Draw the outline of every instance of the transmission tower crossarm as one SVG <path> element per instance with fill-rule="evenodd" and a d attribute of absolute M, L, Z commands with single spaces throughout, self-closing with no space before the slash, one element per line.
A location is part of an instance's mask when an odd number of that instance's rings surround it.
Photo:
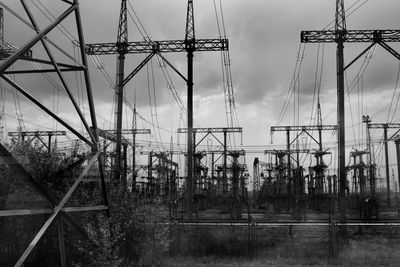
<path fill-rule="evenodd" d="M 236 132 L 240 133 L 242 132 L 242 128 L 240 127 L 225 127 L 227 128 L 221 127 L 217 127 L 219 128 L 194 128 L 192 129 L 193 133 L 222 133 L 226 132 L 229 133 Z M 178 133 L 187 133 L 189 129 L 185 128 L 178 128 Z"/>
<path fill-rule="evenodd" d="M 279 154 L 284 155 L 298 153 L 310 153 L 310 150 L 308 149 L 292 149 L 294 150 L 283 149 L 279 150 L 273 149 L 271 150 L 264 150 L 264 154 Z"/>
<path fill-rule="evenodd" d="M 136 54 L 151 53 L 155 51 L 162 53 L 167 53 L 186 52 L 186 44 L 185 40 L 164 40 L 162 41 L 141 41 L 129 42 L 127 43 L 126 52 L 128 54 Z M 196 39 L 194 47 L 194 51 L 198 52 L 217 51 L 227 51 L 229 47 L 228 39 Z M 89 55 L 113 55 L 118 54 L 118 49 L 116 43 L 95 43 L 91 44 L 86 44 L 86 53 Z"/>
<path fill-rule="evenodd" d="M 33 136 L 64 136 L 66 135 L 66 131 L 23 131 L 21 132 L 8 132 L 8 136 L 12 137 L 19 136 L 28 136 L 26 137 Z"/>
<path fill-rule="evenodd" d="M 387 128 L 386 129 L 390 128 L 393 129 L 400 128 L 400 123 L 368 123 L 368 128 L 373 129 L 383 129 Z"/>
<path fill-rule="evenodd" d="M 122 129 L 121 132 L 121 134 L 151 134 L 151 130 L 149 129 Z M 107 132 L 112 134 L 116 134 L 116 130 L 104 130 Z"/>
<path fill-rule="evenodd" d="M 337 125 L 311 125 L 307 126 L 271 126 L 270 130 L 271 132 L 278 131 L 304 131 L 323 130 L 336 130 L 338 129 Z"/>
<path fill-rule="evenodd" d="M 343 34 L 343 42 L 360 43 L 371 42 L 375 43 L 388 42 L 400 42 L 400 30 L 346 30 Z M 335 30 L 325 30 L 327 31 L 319 30 L 313 31 L 301 31 L 301 43 L 337 43 L 337 35 Z"/>

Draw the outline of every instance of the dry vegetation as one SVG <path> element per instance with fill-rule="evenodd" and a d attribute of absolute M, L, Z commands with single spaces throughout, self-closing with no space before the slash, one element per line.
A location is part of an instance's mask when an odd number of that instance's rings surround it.
<path fill-rule="evenodd" d="M 330 260 L 327 254 L 326 245 L 318 246 L 322 244 L 298 240 L 294 243 L 287 243 L 268 249 L 268 251 L 259 251 L 256 256 L 252 258 L 240 257 L 227 257 L 223 258 L 215 257 L 183 257 L 170 258 L 165 262 L 164 266 L 174 266 L 181 267 L 188 266 L 192 267 L 203 266 L 248 266 L 252 267 L 265 266 L 400 266 L 400 243 L 398 239 L 386 239 L 377 237 L 371 238 L 362 235 L 362 237 L 350 238 L 346 243 L 341 245 L 341 249 L 337 258 Z"/>

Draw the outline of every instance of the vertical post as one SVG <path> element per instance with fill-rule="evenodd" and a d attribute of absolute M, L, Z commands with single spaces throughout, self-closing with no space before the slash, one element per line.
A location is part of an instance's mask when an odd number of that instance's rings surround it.
<path fill-rule="evenodd" d="M 215 173 L 214 166 L 214 152 L 212 152 L 211 157 L 211 179 L 213 186 L 214 184 L 213 180 L 214 178 L 214 171 Z M 215 195 L 216 197 L 216 194 Z"/>
<path fill-rule="evenodd" d="M 290 130 L 286 130 L 287 140 L 287 145 L 286 147 L 288 155 L 287 153 L 288 174 L 287 172 L 288 178 L 288 193 L 289 199 L 291 196 L 291 182 L 292 184 L 291 177 L 291 163 L 290 146 Z"/>
<path fill-rule="evenodd" d="M 61 266 L 63 267 L 67 267 L 66 253 L 65 248 L 64 234 L 63 225 L 61 214 L 58 217 L 57 222 L 59 246 L 60 254 L 60 258 Z"/>
<path fill-rule="evenodd" d="M 400 192 L 400 139 L 396 139 L 398 140 L 395 140 L 396 152 L 397 163 L 398 179 L 398 183 L 399 191 L 397 192 Z"/>
<path fill-rule="evenodd" d="M 123 100 L 123 93 L 124 85 L 123 87 L 124 75 L 124 71 L 125 53 L 121 51 L 118 56 L 117 69 L 117 102 L 116 125 L 116 152 L 114 170 L 114 181 L 120 181 L 121 177 L 121 161 L 122 163 L 121 156 L 121 144 L 122 132 L 121 134 L 122 126 L 122 122 Z"/>
<path fill-rule="evenodd" d="M 137 177 L 136 170 L 136 136 L 137 132 L 136 111 L 136 92 L 135 94 L 135 99 L 133 115 L 133 122 L 132 129 L 133 127 L 132 140 L 132 190 L 136 191 L 136 175 Z"/>
<path fill-rule="evenodd" d="M 192 221 L 193 205 L 193 144 L 193 86 L 193 52 L 192 48 L 187 50 L 188 66 L 188 79 L 187 84 L 188 96 L 187 100 L 188 120 L 188 148 L 187 146 L 188 154 L 187 158 L 188 162 L 187 191 L 187 219 Z"/>
<path fill-rule="evenodd" d="M 52 135 L 50 134 L 49 133 L 48 140 L 48 152 L 50 155 L 51 151 L 51 141 L 52 137 L 51 139 Z"/>
<path fill-rule="evenodd" d="M 370 129 L 369 124 L 371 121 L 368 115 L 366 115 L 361 118 L 363 118 L 363 122 L 366 123 L 366 134 L 367 150 L 369 153 L 368 158 L 369 178 L 370 186 L 370 190 L 371 196 L 375 196 L 375 176 L 373 164 L 372 160 L 372 156 L 373 150 L 372 152 L 371 146 Z"/>
<path fill-rule="evenodd" d="M 188 166 L 187 189 L 187 219 L 192 221 L 193 205 L 193 146 L 193 107 L 193 54 L 195 50 L 195 40 L 194 17 L 193 0 L 188 0 L 186 24 L 185 37 L 185 47 L 187 52 L 188 64 L 187 86 L 188 94 L 187 98 L 188 126 L 188 143 L 187 141 L 188 149 Z"/>
<path fill-rule="evenodd" d="M 122 121 L 124 86 L 124 76 L 125 56 L 127 52 L 128 40 L 127 12 L 126 0 L 122 0 L 121 3 L 118 31 L 117 42 L 117 49 L 118 53 L 117 64 L 117 79 L 116 83 L 117 87 L 117 105 L 116 122 L 115 120 L 117 134 L 116 132 L 116 154 L 114 170 L 114 180 L 118 182 L 121 178 L 122 159 L 121 150 L 121 140 L 122 136 L 121 132 L 122 128 Z M 125 177 L 122 178 L 125 180 Z"/>
<path fill-rule="evenodd" d="M 223 181 L 222 183 L 223 189 L 222 187 L 223 192 L 223 196 L 224 200 L 226 200 L 227 194 L 228 185 L 227 170 L 227 131 L 225 131 L 223 132 L 224 138 L 223 163 L 224 164 L 223 169 L 223 178 L 222 176 Z"/>
<path fill-rule="evenodd" d="M 338 161 L 339 187 L 339 208 L 340 218 L 342 222 L 346 222 L 346 210 L 345 193 L 346 183 L 345 160 L 345 110 L 344 105 L 345 103 L 344 90 L 344 36 L 345 32 L 341 30 L 336 34 L 338 35 L 337 42 L 337 91 L 338 113 L 337 117 L 338 121 Z"/>
<path fill-rule="evenodd" d="M 387 203 L 388 207 L 391 207 L 390 190 L 390 176 L 389 163 L 388 150 L 388 146 L 387 127 L 388 127 L 385 123 L 384 128 L 384 142 L 385 154 L 386 178 L 387 199 Z"/>
<path fill-rule="evenodd" d="M 152 193 L 153 189 L 153 185 L 152 170 L 152 163 L 153 159 L 152 158 L 153 152 L 150 152 L 149 154 L 148 171 L 148 187 L 150 187 L 146 190 L 151 192 L 149 193 Z"/>
<path fill-rule="evenodd" d="M 122 175 L 123 183 L 126 183 L 127 169 L 127 149 L 128 145 L 126 143 L 124 144 L 123 145 L 123 164 Z"/>
<path fill-rule="evenodd" d="M 133 137 L 132 156 L 132 190 L 136 191 L 136 176 L 137 178 L 136 169 L 136 131 L 135 133 L 136 128 L 135 126 L 133 133 Z"/>

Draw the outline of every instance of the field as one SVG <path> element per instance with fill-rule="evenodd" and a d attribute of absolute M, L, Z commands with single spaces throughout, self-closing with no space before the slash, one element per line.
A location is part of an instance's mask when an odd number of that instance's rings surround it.
<path fill-rule="evenodd" d="M 341 244 L 337 257 L 330 259 L 325 250 L 325 246 L 318 246 L 321 244 L 300 240 L 296 240 L 291 243 L 284 244 L 264 251 L 260 249 L 254 257 L 218 257 L 214 256 L 192 257 L 181 256 L 168 258 L 165 262 L 160 264 L 160 266 L 186 266 L 190 267 L 203 266 L 249 266 L 253 267 L 264 266 L 400 266 L 400 240 L 388 238 L 360 236 L 352 236 L 345 243 Z"/>

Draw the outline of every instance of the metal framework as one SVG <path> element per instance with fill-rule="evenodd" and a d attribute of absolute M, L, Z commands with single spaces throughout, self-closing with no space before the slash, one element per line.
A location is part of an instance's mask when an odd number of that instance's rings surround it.
<path fill-rule="evenodd" d="M 347 30 L 343 37 L 345 42 L 356 43 L 368 43 L 393 42 L 397 42 L 400 38 L 400 30 Z M 336 30 L 320 31 L 301 31 L 301 42 L 306 43 L 336 43 L 337 41 Z"/>
<path fill-rule="evenodd" d="M 234 132 L 238 133 L 242 133 L 242 128 L 240 127 L 227 128 L 225 127 L 222 127 L 218 128 L 193 128 L 192 131 L 194 133 L 234 133 Z M 186 128 L 178 128 L 178 133 L 188 133 L 188 129 Z"/>
<path fill-rule="evenodd" d="M 228 183 L 227 170 L 229 169 L 227 164 L 228 160 L 228 155 L 233 157 L 237 154 L 240 155 L 244 155 L 244 150 L 238 151 L 232 150 L 228 150 L 227 139 L 227 133 L 242 133 L 242 127 L 216 127 L 214 128 L 191 128 L 191 133 L 193 145 L 190 146 L 192 150 L 192 154 L 195 155 L 197 146 L 204 141 L 207 136 L 211 135 L 220 143 L 223 148 L 223 151 L 209 151 L 212 155 L 212 165 L 211 176 L 214 172 L 214 163 L 220 158 L 214 159 L 214 154 L 221 153 L 223 159 L 222 176 L 222 198 L 226 199 L 228 192 Z M 178 128 L 177 133 L 189 133 L 189 128 Z M 214 134 L 217 133 L 223 133 L 223 139 L 222 143 Z M 197 143 L 196 139 L 196 134 L 205 134 Z M 190 153 L 188 149 L 187 155 L 189 160 Z"/>
<path fill-rule="evenodd" d="M 346 221 L 345 192 L 346 185 L 345 158 L 345 119 L 344 84 L 344 71 L 353 64 L 377 43 L 398 59 L 400 59 L 400 54 L 387 44 L 389 42 L 400 42 L 400 30 L 347 30 L 345 17 L 344 0 L 336 0 L 335 25 L 335 30 L 323 31 L 301 31 L 301 43 L 337 43 L 337 79 L 338 127 L 338 171 L 340 188 L 339 189 L 339 209 L 342 223 Z M 344 43 L 361 43 L 371 43 L 368 47 L 347 65 L 344 62 Z"/>
<path fill-rule="evenodd" d="M 22 138 L 22 140 L 23 142 L 26 136 L 35 137 L 39 139 L 42 143 L 48 150 L 49 154 L 51 152 L 51 148 L 52 136 L 65 136 L 67 132 L 63 131 L 23 131 L 19 132 L 8 132 L 8 136 L 16 137 L 17 136 Z M 47 136 L 48 140 L 47 144 L 43 141 L 42 137 L 44 137 Z"/>
<path fill-rule="evenodd" d="M 271 132 L 278 131 L 307 131 L 326 130 L 337 130 L 337 125 L 309 125 L 307 126 L 273 126 L 270 128 Z"/>
<path fill-rule="evenodd" d="M 23 131 L 19 132 L 8 132 L 8 136 L 13 137 L 20 136 L 25 137 L 36 136 L 34 137 L 41 136 L 64 136 L 66 135 L 66 131 Z"/>
<path fill-rule="evenodd" d="M 398 173 L 398 185 L 400 189 L 400 136 L 398 135 L 394 137 L 391 140 L 395 142 L 396 150 L 397 167 Z"/>
<path fill-rule="evenodd" d="M 388 129 L 400 129 L 400 123 L 369 123 L 372 121 L 368 120 L 367 125 L 368 131 L 367 131 L 369 134 L 369 129 L 383 129 L 384 131 L 384 139 L 385 159 L 385 165 L 386 183 L 387 203 L 390 208 L 391 204 L 391 199 L 390 201 L 391 196 L 390 187 L 391 189 L 390 182 L 390 172 L 389 165 L 388 144 Z"/>
<path fill-rule="evenodd" d="M 151 130 L 149 129 L 122 129 L 121 132 L 121 134 L 151 134 Z M 116 134 L 117 131 L 115 130 L 107 130 L 105 131 L 112 134 Z"/>
<path fill-rule="evenodd" d="M 127 42 L 126 52 L 130 54 L 137 54 L 160 53 L 169 53 L 186 52 L 186 40 L 175 40 L 153 41 L 147 41 Z M 229 46 L 227 39 L 196 39 L 194 46 L 194 50 L 198 52 L 220 51 L 224 50 L 228 50 Z M 92 44 L 86 44 L 86 53 L 89 55 L 114 55 L 118 53 L 118 49 L 115 43 L 96 43 Z"/>
<path fill-rule="evenodd" d="M 188 98 L 187 96 L 188 134 L 188 174 L 187 181 L 189 189 L 187 193 L 187 217 L 191 221 L 193 210 L 193 204 L 191 200 L 193 197 L 193 192 L 191 192 L 191 188 L 193 172 L 193 143 L 191 130 L 193 126 L 193 60 L 194 52 L 228 51 L 228 39 L 195 39 L 194 14 L 193 0 L 188 0 L 188 4 L 186 20 L 185 40 L 153 41 L 149 40 L 137 42 L 128 42 L 126 37 L 126 42 L 120 43 L 100 43 L 88 44 L 86 47 L 86 53 L 90 55 L 119 55 L 119 59 L 117 75 L 118 101 L 118 121 L 122 123 L 122 110 L 123 88 L 156 53 L 187 83 Z M 187 78 L 183 75 L 164 57 L 159 53 L 170 53 L 173 52 L 186 52 L 188 60 L 187 69 Z M 124 62 L 126 54 L 149 54 L 124 80 Z M 121 5 L 120 27 L 127 27 L 127 24 L 121 22 L 125 19 L 126 13 L 126 5 Z M 117 159 L 121 156 L 120 147 L 120 143 L 121 137 L 119 133 L 117 135 Z M 117 131 L 122 128 L 117 126 Z"/>
<path fill-rule="evenodd" d="M 287 154 L 288 172 L 289 180 L 291 180 L 291 158 L 292 158 L 290 150 L 291 145 L 299 138 L 302 133 L 306 133 L 319 147 L 318 151 L 316 151 L 315 155 L 317 163 L 314 169 L 316 170 L 317 176 L 321 179 L 323 178 L 326 166 L 323 161 L 323 156 L 329 153 L 325 152 L 327 151 L 323 151 L 322 140 L 322 131 L 335 131 L 339 128 L 335 125 L 319 125 L 295 126 L 272 126 L 270 129 L 271 135 L 276 131 L 286 131 L 287 144 L 286 148 L 288 152 Z M 292 140 L 290 140 L 290 132 L 292 131 L 299 132 L 296 137 Z M 311 133 L 310 135 L 309 131 L 318 131 L 318 141 Z M 297 162 L 299 166 L 299 157 L 297 156 Z M 319 121 L 321 117 L 319 112 Z M 300 152 L 296 152 L 298 156 Z M 320 112 L 320 107 L 318 109 Z"/>
<path fill-rule="evenodd" d="M 97 210 L 105 210 L 109 217 L 108 200 L 103 168 L 103 158 L 98 149 L 98 138 L 96 130 L 92 131 L 89 125 L 97 130 L 97 124 L 86 55 L 78 0 L 64 1 L 59 1 L 59 7 L 63 9 L 59 16 L 42 28 L 37 24 L 35 15 L 26 1 L 22 0 L 21 4 L 28 20 L 0 1 L 0 6 L 25 24 L 36 34 L 28 40 L 19 48 L 12 49 L 7 53 L 2 53 L 3 60 L 0 65 L 0 78 L 11 86 L 36 106 L 55 120 L 67 130 L 83 141 L 91 148 L 91 152 L 84 159 L 72 164 L 69 168 L 84 163 L 85 168 L 65 194 L 60 202 L 55 202 L 38 186 L 34 182 L 29 174 L 18 162 L 4 146 L 0 144 L 0 157 L 12 170 L 16 178 L 24 180 L 40 196 L 47 201 L 49 207 L 44 210 L 39 210 L 32 203 L 28 203 L 24 209 L 6 209 L 1 211 L 1 216 L 33 215 L 39 213 L 48 213 L 49 217 L 27 247 L 14 266 L 22 266 L 29 255 L 52 224 L 56 222 L 59 229 L 59 242 L 61 258 L 60 266 L 66 266 L 63 226 L 65 221 L 80 233 L 87 236 L 84 232 L 64 211 L 69 212 Z M 50 71 L 56 73 L 58 80 L 67 94 L 72 105 L 89 138 L 53 112 L 32 95 L 29 91 L 18 84 L 7 75 L 16 62 L 21 60 L 35 62 L 47 65 L 48 69 L 43 72 L 31 69 L 19 71 L 20 74 L 31 73 L 42 73 Z M 67 203 L 88 172 L 97 162 L 98 166 L 103 200 L 103 205 L 93 205 L 89 203 L 81 207 L 67 207 Z M 79 60 L 65 50 L 48 36 L 68 18 L 71 26 L 71 18 L 75 23 L 77 36 L 76 37 L 79 53 Z M 90 123 L 85 117 L 79 105 L 63 72 L 64 67 L 72 71 L 79 71 L 83 73 L 84 81 L 90 116 Z M 40 46 L 45 50 L 44 58 L 30 58 L 26 56 Z M 55 52 L 65 54 L 74 63 L 57 62 Z M 38 80 L 43 77 L 37 75 L 34 79 Z M 54 132 L 50 135 L 63 134 Z M 33 137 L 38 133 L 32 133 Z"/>

